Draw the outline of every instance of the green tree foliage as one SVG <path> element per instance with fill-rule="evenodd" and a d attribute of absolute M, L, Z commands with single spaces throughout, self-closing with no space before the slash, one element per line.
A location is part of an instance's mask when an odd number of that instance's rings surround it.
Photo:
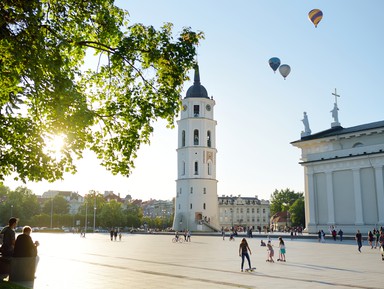
<path fill-rule="evenodd" d="M 141 144 L 148 143 L 156 120 L 165 119 L 171 127 L 180 108 L 180 95 L 183 83 L 188 79 L 187 73 L 194 65 L 195 48 L 203 35 L 185 27 L 174 39 L 172 24 L 166 24 L 158 30 L 151 26 L 129 23 L 127 12 L 115 6 L 113 0 L 91 0 L 87 1 L 63 0 L 22 1 L 18 0 L 1 0 L 0 8 L 0 179 L 15 173 L 16 179 L 36 181 L 45 180 L 52 181 L 62 178 L 64 172 L 76 173 L 75 159 L 81 157 L 85 148 L 95 152 L 102 165 L 115 174 L 129 175 L 134 166 L 133 161 Z M 65 142 L 59 156 L 46 144 L 56 135 L 62 136 Z M 93 55 L 94 64 L 85 63 L 89 55 Z M 89 69 L 84 72 L 84 64 Z"/>
<path fill-rule="evenodd" d="M 140 227 L 141 224 L 145 222 L 143 219 L 143 215 L 142 208 L 134 204 L 130 203 L 128 203 L 124 213 L 126 217 L 126 223 L 128 227 L 136 227 L 134 228 Z"/>
<path fill-rule="evenodd" d="M 69 212 L 69 207 L 70 207 L 68 202 L 63 196 L 57 195 L 55 197 L 51 199 L 52 198 L 47 199 L 44 204 L 42 209 L 43 213 L 47 214 L 51 214 L 51 212 L 54 214 L 60 214 L 58 215 L 68 214 Z"/>
<path fill-rule="evenodd" d="M 290 219 L 292 226 L 300 226 L 304 227 L 305 223 L 305 209 L 304 198 L 305 197 L 301 196 L 290 206 L 289 211 L 290 215 Z"/>
<path fill-rule="evenodd" d="M 25 187 L 17 187 L 13 192 L 6 187 L 0 186 L 0 193 L 2 201 L 0 205 L 0 210 L 1 224 L 8 224 L 8 219 L 12 216 L 10 215 L 20 218 L 19 225 L 21 226 L 29 224 L 32 217 L 33 216 L 40 213 L 40 206 L 37 199 L 36 195 L 33 194 L 31 190 L 30 190 Z"/>
<path fill-rule="evenodd" d="M 101 210 L 100 216 L 100 220 L 101 220 L 99 225 L 110 228 L 113 227 L 121 227 L 125 226 L 125 220 L 122 208 L 122 204 L 118 202 L 115 200 L 111 200 L 111 201 L 105 204 Z"/>
<path fill-rule="evenodd" d="M 270 207 L 271 215 L 275 214 L 282 211 L 287 211 L 296 200 L 303 197 L 303 193 L 296 193 L 287 188 L 288 189 L 278 191 L 277 189 L 275 190 L 271 196 L 270 201 Z"/>

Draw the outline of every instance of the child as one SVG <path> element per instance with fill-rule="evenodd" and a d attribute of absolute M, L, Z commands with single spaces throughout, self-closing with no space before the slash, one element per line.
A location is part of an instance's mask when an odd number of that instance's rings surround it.
<path fill-rule="evenodd" d="M 239 249 L 239 255 L 242 259 L 241 266 L 241 270 L 243 273 L 243 267 L 245 258 L 247 259 L 249 267 L 248 270 L 251 270 L 252 268 L 250 259 L 249 255 L 252 254 L 247 242 L 245 238 L 243 238 L 240 244 Z M 249 252 L 249 254 L 247 253 Z"/>
<path fill-rule="evenodd" d="M 283 240 L 282 237 L 277 238 L 279 239 L 279 259 L 276 260 L 279 261 L 286 262 L 285 256 L 286 248 L 285 250 L 285 245 Z"/>
<path fill-rule="evenodd" d="M 268 241 L 267 245 L 268 259 L 265 261 L 270 262 L 274 262 L 273 258 L 274 254 L 274 250 L 271 244 L 271 241 Z"/>

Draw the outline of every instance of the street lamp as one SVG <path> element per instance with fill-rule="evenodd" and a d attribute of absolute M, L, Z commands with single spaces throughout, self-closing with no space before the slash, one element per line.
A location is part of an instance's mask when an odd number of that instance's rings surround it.
<path fill-rule="evenodd" d="M 97 207 L 96 209 L 96 196 L 95 194 L 94 203 L 94 213 L 93 228 L 93 233 L 95 233 L 95 225 L 96 211 Z"/>

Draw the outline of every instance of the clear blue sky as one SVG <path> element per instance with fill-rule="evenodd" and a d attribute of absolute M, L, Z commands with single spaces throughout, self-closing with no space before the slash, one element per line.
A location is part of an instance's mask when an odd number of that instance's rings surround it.
<path fill-rule="evenodd" d="M 117 5 L 129 11 L 131 24 L 138 22 L 158 28 L 165 22 L 172 22 L 176 33 L 186 26 L 205 33 L 205 37 L 198 49 L 201 82 L 216 101 L 215 116 L 217 123 L 217 174 L 219 195 L 257 196 L 268 200 L 273 190 L 289 188 L 299 193 L 304 190 L 303 168 L 298 164 L 300 160 L 300 151 L 289 143 L 299 139 L 304 126 L 302 122 L 303 112 L 307 112 L 312 133 L 328 129 L 333 121 L 331 113 L 334 101 L 332 93 L 336 87 L 338 92 L 339 120 L 344 128 L 384 119 L 383 76 L 380 71 L 384 62 L 384 32 L 382 20 L 383 0 L 360 1 L 356 0 L 323 1 L 299 0 L 292 1 L 282 0 L 213 1 L 199 0 L 191 1 L 169 0 L 136 0 L 126 1 L 120 0 Z M 27 184 L 37 195 L 49 189 L 72 190 L 84 194 L 93 189 L 100 191 L 111 190 L 122 195 L 131 194 L 133 198 L 148 199 L 170 199 L 175 196 L 177 155 L 177 129 L 169 130 L 162 121 L 155 128 L 151 145 L 144 147 L 139 151 L 135 170 L 130 178 L 115 177 L 98 166 L 97 160 L 91 156 L 78 163 L 80 172 L 75 176 L 67 176 L 63 182 Z M 278 72 L 274 74 L 267 63 L 270 57 L 279 57 L 282 62 L 291 65 L 291 73 L 285 81 Z M 308 20 L 308 12 L 314 8 L 322 9 L 324 16 L 317 28 Z M 192 81 L 185 84 L 184 95 Z M 5 182 L 12 188 L 16 187 L 13 182 Z"/>

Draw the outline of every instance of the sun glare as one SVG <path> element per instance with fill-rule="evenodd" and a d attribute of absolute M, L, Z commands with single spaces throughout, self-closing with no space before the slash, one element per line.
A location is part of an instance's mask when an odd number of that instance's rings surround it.
<path fill-rule="evenodd" d="M 48 154 L 57 159 L 59 159 L 61 155 L 61 152 L 65 144 L 65 136 L 63 135 L 51 135 L 47 137 L 45 141 L 46 145 L 46 149 Z"/>

